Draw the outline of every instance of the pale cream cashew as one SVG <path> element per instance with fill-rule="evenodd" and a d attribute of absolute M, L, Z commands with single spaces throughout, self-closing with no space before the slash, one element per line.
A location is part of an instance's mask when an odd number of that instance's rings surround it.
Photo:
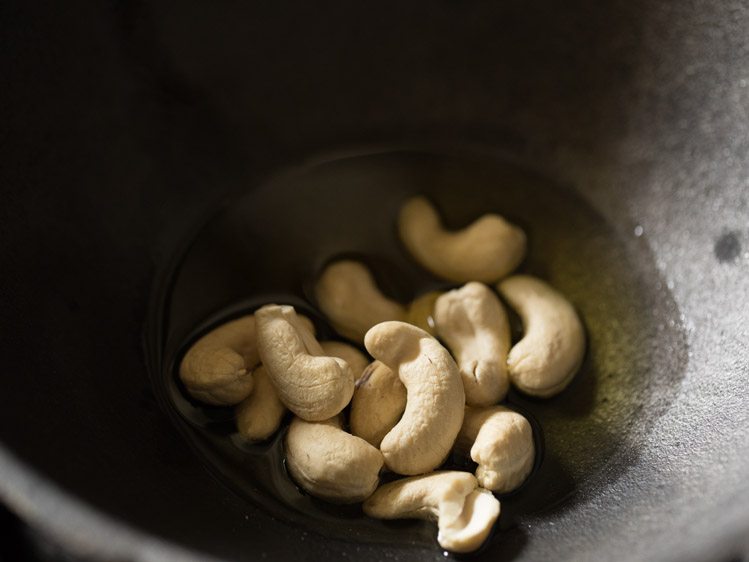
<path fill-rule="evenodd" d="M 249 395 L 253 388 L 252 369 L 260 362 L 256 342 L 256 323 L 253 315 L 247 315 L 221 325 L 209 332 L 192 345 L 180 363 L 179 375 L 187 390 L 193 397 L 203 402 L 214 405 L 233 405 L 239 403 Z"/>
<path fill-rule="evenodd" d="M 365 346 L 371 355 L 396 372 L 407 391 L 406 409 L 399 422 L 385 436 L 380 445 L 387 467 L 394 472 L 411 475 L 428 472 L 440 465 L 448 455 L 462 424 L 464 412 L 465 396 L 457 366 L 449 353 L 437 340 L 421 329 L 403 322 L 391 321 L 378 324 L 368 331 L 365 338 Z"/>
<path fill-rule="evenodd" d="M 518 389 L 527 394 L 539 397 L 549 397 L 562 391 L 570 382 L 581 365 L 585 351 L 585 332 L 581 321 L 573 306 L 557 291 L 543 281 L 528 275 L 516 275 L 498 284 L 498 290 L 520 317 L 523 325 L 524 336 L 510 351 L 508 358 L 510 380 Z"/>
<path fill-rule="evenodd" d="M 502 406 L 495 406 L 486 408 L 476 408 L 466 407 L 464 422 L 456 442 L 456 450 L 464 454 L 469 453 L 472 460 L 478 464 L 476 476 L 480 486 L 497 493 L 507 493 L 519 487 L 532 471 L 535 455 L 532 428 L 527 419 L 519 413 Z"/>
<path fill-rule="evenodd" d="M 209 332 L 192 345 L 181 361 L 179 375 L 188 392 L 195 398 L 203 402 L 214 405 L 233 405 L 242 401 L 252 392 L 253 386 L 252 371 L 260 361 L 256 341 L 256 324 L 254 315 L 247 315 L 221 325 Z M 299 320 L 314 333 L 314 326 L 308 318 L 300 315 Z"/>
<path fill-rule="evenodd" d="M 296 314 L 292 306 L 266 305 L 255 312 L 257 324 L 257 344 L 260 357 L 281 401 L 298 416 L 309 421 L 319 421 L 330 418 L 340 412 L 350 401 L 354 387 L 353 372 L 347 362 L 339 358 L 326 357 L 320 345 L 309 330 Z"/>
<path fill-rule="evenodd" d="M 487 538 L 500 513 L 500 503 L 489 491 L 479 488 L 475 477 L 469 473 L 454 471 L 438 471 L 430 474 L 406 478 L 383 485 L 363 503 L 363 511 L 369 516 L 382 519 L 414 518 L 432 520 L 436 519 L 438 526 L 438 542 L 443 548 L 455 552 L 470 552 L 479 548 Z"/>
<path fill-rule="evenodd" d="M 431 335 L 435 335 L 435 324 L 433 316 L 435 303 L 439 297 L 444 293 L 440 291 L 432 291 L 415 298 L 409 305 L 407 311 L 405 321 L 418 327 L 426 331 Z"/>
<path fill-rule="evenodd" d="M 401 209 L 398 220 L 398 226 L 401 240 L 418 263 L 439 277 L 461 283 L 476 281 L 487 283 L 495 282 L 512 272 L 522 262 L 526 248 L 526 237 L 523 231 L 496 214 L 484 215 L 460 231 L 450 232 L 445 230 L 437 212 L 431 203 L 424 197 L 414 197 L 406 202 Z"/>
<path fill-rule="evenodd" d="M 383 466 L 383 457 L 379 450 L 361 439 L 342 430 L 340 415 L 322 422 L 308 422 L 295 417 L 291 423 L 285 439 L 286 465 L 292 478 L 304 489 L 314 496 L 337 503 L 353 503 L 361 501 L 370 496 L 375 490 L 379 482 L 379 474 Z"/>
<path fill-rule="evenodd" d="M 469 282 L 461 288 L 446 293 L 437 299 L 434 311 L 434 318 L 437 334 L 447 345 L 458 363 L 465 391 L 467 404 L 481 406 L 496 404 L 504 398 L 509 388 L 507 368 L 507 358 L 511 343 L 509 320 L 505 311 L 498 297 L 486 285 L 476 282 Z"/>
<path fill-rule="evenodd" d="M 391 320 L 401 320 L 405 318 L 406 310 L 402 305 L 383 295 L 377 286 L 368 268 L 360 262 L 349 260 L 343 260 L 332 263 L 326 267 L 315 286 L 316 299 L 322 311 L 339 334 L 361 344 L 368 329 L 381 322 Z"/>
<path fill-rule="evenodd" d="M 320 344 L 326 356 L 335 357 L 342 359 L 348 363 L 352 370 L 355 382 L 359 379 L 370 362 L 368 358 L 358 349 L 351 345 L 343 342 L 333 341 L 322 341 Z"/>
<path fill-rule="evenodd" d="M 405 410 L 407 398 L 406 389 L 396 373 L 380 361 L 375 361 L 367 366 L 357 383 L 351 403 L 349 420 L 351 431 L 354 435 L 361 437 L 374 446 L 379 447 L 384 437 L 397 423 Z"/>
<path fill-rule="evenodd" d="M 254 388 L 251 394 L 236 407 L 236 421 L 239 434 L 249 442 L 257 442 L 265 440 L 275 433 L 280 426 L 287 409 L 280 400 L 264 366 L 261 365 L 253 371 Z"/>

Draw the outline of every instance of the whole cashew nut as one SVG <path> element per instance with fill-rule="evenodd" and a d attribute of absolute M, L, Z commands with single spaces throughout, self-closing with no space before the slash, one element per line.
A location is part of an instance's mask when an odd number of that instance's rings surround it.
<path fill-rule="evenodd" d="M 353 503 L 361 501 L 370 496 L 375 490 L 379 482 L 379 474 L 383 466 L 383 458 L 380 451 L 363 440 L 342 430 L 340 415 L 326 421 L 313 423 L 295 417 L 291 423 L 285 439 L 286 465 L 293 479 L 308 492 L 317 497 L 338 503 Z"/>
<path fill-rule="evenodd" d="M 179 375 L 188 392 L 195 398 L 208 404 L 227 406 L 239 403 L 251 393 L 253 388 L 253 380 L 252 371 L 260 362 L 256 341 L 256 323 L 254 315 L 246 315 L 217 327 L 194 343 L 181 361 Z M 299 321 L 314 333 L 314 326 L 308 318 L 300 316 Z"/>
<path fill-rule="evenodd" d="M 382 294 L 366 266 L 359 262 L 348 260 L 344 260 L 329 264 L 318 279 L 315 289 L 315 294 L 320 308 L 338 333 L 353 341 L 362 342 L 368 329 L 383 321 L 404 319 L 406 312 L 403 306 Z"/>
<path fill-rule="evenodd" d="M 378 324 L 369 330 L 365 337 L 365 346 L 371 355 L 396 372 L 407 391 L 406 409 L 399 422 L 384 437 L 380 446 L 388 468 L 397 473 L 411 475 L 429 472 L 441 464 L 448 455 L 462 424 L 464 412 L 465 396 L 457 366 L 447 350 L 434 338 L 421 329 L 403 322 L 391 321 Z"/>
<path fill-rule="evenodd" d="M 238 432 L 249 442 L 257 442 L 266 440 L 277 431 L 282 421 L 287 409 L 280 399 L 263 365 L 253 370 L 254 388 L 251 394 L 237 406 L 236 413 Z M 368 360 L 359 350 L 345 343 L 332 341 L 319 342 L 326 356 L 341 358 L 351 366 L 357 378 L 368 364 Z M 309 331 L 313 330 L 312 323 L 309 321 Z M 305 317 L 299 315 L 299 320 L 306 321 Z"/>
<path fill-rule="evenodd" d="M 186 353 L 180 364 L 179 375 L 187 390 L 193 397 L 203 402 L 214 405 L 233 405 L 239 403 L 249 395 L 253 388 L 252 370 L 260 361 L 256 345 L 256 325 L 254 315 L 247 315 L 219 326 L 200 338 Z"/>
<path fill-rule="evenodd" d="M 535 455 L 532 428 L 527 419 L 517 412 L 502 406 L 495 406 L 487 408 L 476 408 L 466 407 L 464 422 L 456 442 L 456 450 L 463 452 L 470 452 L 471 459 L 477 463 L 476 478 L 482 487 L 497 493 L 507 493 L 519 487 L 532 471 Z"/>
<path fill-rule="evenodd" d="M 476 281 L 487 283 L 495 282 L 513 271 L 523 259 L 526 247 L 526 237 L 523 231 L 496 214 L 484 215 L 467 227 L 457 232 L 449 232 L 444 229 L 437 211 L 425 197 L 416 197 L 407 201 L 401 209 L 398 221 L 399 232 L 403 243 L 418 263 L 439 277 L 461 283 Z"/>
<path fill-rule="evenodd" d="M 321 346 L 299 318 L 291 306 L 266 305 L 255 312 L 257 327 L 257 343 L 260 357 L 281 401 L 296 415 L 308 421 L 319 421 L 327 419 L 339 413 L 350 401 L 354 387 L 352 368 L 342 359 L 325 356 Z"/>
<path fill-rule="evenodd" d="M 249 442 L 257 442 L 266 440 L 277 431 L 280 426 L 287 409 L 281 401 L 267 373 L 265 367 L 261 365 L 253 371 L 254 388 L 251 394 L 237 406 L 236 411 L 237 427 L 240 435 Z"/>
<path fill-rule="evenodd" d="M 395 372 L 378 360 L 368 365 L 364 372 L 357 382 L 351 404 L 349 420 L 352 434 L 361 437 L 374 446 L 379 447 L 384 437 L 397 423 L 401 417 L 406 407 L 407 397 L 406 390 Z"/>
<path fill-rule="evenodd" d="M 351 368 L 356 382 L 369 364 L 369 359 L 358 349 L 346 343 L 335 341 L 322 341 L 320 344 L 326 356 L 335 357 L 339 358 L 347 362 Z"/>
<path fill-rule="evenodd" d="M 450 291 L 437 299 L 434 311 L 434 318 L 437 334 L 446 344 L 455 357 L 460 369 L 466 396 L 466 403 L 470 405 L 485 406 L 496 404 L 504 398 L 509 388 L 507 368 L 507 357 L 511 343 L 509 321 L 502 305 L 497 296 L 482 283 L 471 282 L 458 289 Z"/>
<path fill-rule="evenodd" d="M 406 478 L 383 485 L 363 503 L 363 511 L 371 517 L 386 519 L 409 518 L 437 520 L 438 528 L 438 542 L 443 548 L 455 552 L 472 552 L 484 543 L 499 515 L 500 509 L 500 502 L 488 491 L 477 487 L 477 481 L 470 473 L 455 471 L 438 471 L 431 474 Z"/>
<path fill-rule="evenodd" d="M 527 275 L 516 275 L 498 284 L 498 290 L 519 315 L 523 324 L 524 336 L 510 351 L 508 358 L 510 380 L 518 389 L 527 394 L 540 397 L 550 397 L 560 392 L 569 384 L 582 363 L 585 351 L 585 334 L 583 326 L 573 306 L 557 291 L 543 281 Z"/>

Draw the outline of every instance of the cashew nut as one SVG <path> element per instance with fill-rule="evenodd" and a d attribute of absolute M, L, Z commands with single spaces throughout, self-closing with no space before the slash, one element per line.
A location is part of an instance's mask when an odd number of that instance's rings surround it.
<path fill-rule="evenodd" d="M 433 291 L 422 295 L 413 300 L 408 307 L 406 315 L 405 321 L 418 327 L 426 331 L 431 335 L 435 335 L 435 324 L 433 315 L 435 303 L 439 297 L 444 293 L 440 291 Z"/>
<path fill-rule="evenodd" d="M 415 518 L 432 520 L 437 519 L 438 529 L 438 542 L 443 548 L 455 552 L 468 552 L 476 550 L 484 543 L 499 515 L 500 509 L 500 502 L 488 491 L 477 487 L 477 480 L 470 473 L 454 471 L 439 471 L 431 474 L 406 478 L 383 485 L 363 503 L 363 511 L 369 516 L 382 519 Z"/>
<path fill-rule="evenodd" d="M 361 437 L 374 446 L 379 447 L 384 437 L 397 423 L 401 417 L 406 407 L 407 396 L 405 388 L 396 374 L 388 367 L 378 360 L 368 365 L 364 372 L 357 382 L 351 404 L 349 420 L 351 431 L 354 435 Z"/>
<path fill-rule="evenodd" d="M 279 428 L 287 409 L 281 401 L 266 371 L 265 367 L 261 365 L 252 374 L 255 383 L 252 393 L 237 406 L 236 414 L 238 431 L 248 442 L 256 442 L 268 439 Z M 364 354 L 352 346 L 341 342 L 327 341 L 320 343 L 326 356 L 341 358 L 351 366 L 355 377 L 358 377 L 367 365 L 368 361 Z M 310 331 L 314 331 L 313 325 L 305 316 L 298 316 L 299 320 L 306 324 Z"/>
<path fill-rule="evenodd" d="M 358 349 L 346 343 L 335 341 L 322 341 L 320 344 L 326 356 L 335 357 L 342 359 L 348 363 L 352 370 L 355 382 L 357 381 L 369 364 L 369 359 Z"/>
<path fill-rule="evenodd" d="M 369 330 L 365 337 L 365 346 L 371 355 L 396 372 L 407 391 L 406 409 L 401 419 L 385 436 L 380 445 L 387 467 L 394 472 L 410 475 L 428 472 L 440 465 L 448 455 L 462 424 L 464 412 L 465 396 L 457 366 L 447 350 L 434 338 L 423 330 L 404 322 L 390 321 L 378 324 Z"/>
<path fill-rule="evenodd" d="M 195 398 L 203 402 L 214 405 L 234 405 L 246 398 L 253 389 L 252 369 L 260 362 L 256 345 L 256 324 L 253 315 L 247 315 L 219 326 L 200 338 L 187 352 L 181 362 L 179 371 L 180 377 L 188 392 Z"/>
<path fill-rule="evenodd" d="M 268 439 L 278 429 L 287 410 L 279 398 L 264 366 L 260 366 L 253 371 L 254 388 L 251 394 L 236 407 L 237 428 L 241 436 L 250 442 L 256 442 Z"/>
<path fill-rule="evenodd" d="M 495 404 L 505 398 L 509 385 L 506 361 L 511 343 L 509 321 L 502 305 L 497 296 L 482 283 L 470 282 L 461 288 L 448 292 L 437 299 L 434 312 L 434 319 L 438 335 L 447 345 L 454 355 L 459 366 L 466 396 L 466 403 L 470 405 L 483 406 Z"/>
<path fill-rule="evenodd" d="M 253 386 L 252 371 L 260 361 L 256 343 L 256 323 L 253 315 L 247 315 L 221 325 L 202 337 L 192 345 L 181 361 L 179 375 L 188 392 L 195 398 L 203 402 L 214 405 L 233 405 L 242 401 L 252 392 Z M 299 320 L 314 333 L 314 326 L 308 318 L 300 315 Z"/>
<path fill-rule="evenodd" d="M 530 473 L 534 462 L 535 451 L 531 426 L 527 419 L 517 412 L 502 406 L 496 406 L 487 408 L 476 408 L 466 407 L 464 422 L 456 442 L 456 450 L 464 452 L 470 452 L 471 459 L 477 463 L 476 478 L 482 487 L 497 493 L 507 493 L 519 487 Z"/>
<path fill-rule="evenodd" d="M 325 357 L 321 346 L 290 306 L 266 305 L 255 312 L 257 327 L 257 344 L 260 357 L 281 401 L 296 415 L 308 421 L 319 421 L 330 418 L 340 412 L 350 401 L 354 387 L 352 368 L 341 358 Z"/>
<path fill-rule="evenodd" d="M 313 423 L 295 417 L 291 423 L 285 439 L 286 465 L 293 479 L 308 492 L 317 497 L 338 503 L 352 503 L 362 501 L 374 492 L 379 482 L 379 474 L 383 464 L 383 458 L 380 451 L 363 440 L 342 430 L 340 415 L 325 421 Z"/>
<path fill-rule="evenodd" d="M 549 397 L 562 391 L 570 382 L 581 365 L 585 350 L 585 335 L 583 326 L 573 306 L 557 291 L 543 281 L 527 275 L 518 275 L 509 278 L 498 284 L 498 290 L 519 315 L 523 324 L 524 336 L 510 351 L 508 358 L 509 375 L 512 383 L 520 390 L 527 394 L 540 397 Z"/>
<path fill-rule="evenodd" d="M 315 288 L 316 298 L 321 309 L 337 332 L 347 338 L 361 343 L 368 329 L 383 321 L 405 319 L 406 310 L 402 305 L 388 298 L 381 293 L 367 267 L 358 261 L 344 260 L 329 264 L 320 277 Z"/>
<path fill-rule="evenodd" d="M 438 213 L 425 197 L 416 197 L 407 201 L 401 209 L 398 221 L 399 233 L 404 244 L 418 263 L 437 276 L 456 282 L 480 281 L 487 283 L 495 282 L 513 271 L 523 259 L 526 247 L 526 237 L 523 231 L 496 214 L 484 215 L 467 227 L 457 232 L 447 232 L 443 227 Z"/>

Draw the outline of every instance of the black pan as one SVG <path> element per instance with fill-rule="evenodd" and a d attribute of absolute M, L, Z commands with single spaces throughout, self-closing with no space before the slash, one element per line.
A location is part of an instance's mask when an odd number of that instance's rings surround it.
<path fill-rule="evenodd" d="M 183 398 L 171 370 L 187 341 L 212 323 L 274 297 L 310 306 L 309 284 L 324 261 L 338 252 L 366 255 L 387 289 L 404 300 L 436 282 L 407 260 L 394 237 L 392 216 L 403 197 L 415 191 L 430 194 L 454 228 L 489 210 L 501 212 L 528 229 L 531 253 L 521 268 L 554 282 L 576 304 L 585 322 L 591 344 L 582 371 L 568 391 L 548 402 L 509 396 L 533 421 L 542 454 L 526 487 L 503 501 L 501 524 L 477 560 L 737 560 L 749 555 L 749 381 L 749 275 L 749 9 L 742 2 L 409 2 L 364 7 L 347 4 L 171 2 L 167 0 L 44 6 L 12 0 L 0 6 L 0 146 L 3 388 L 0 392 L 0 498 L 33 529 L 74 556 L 126 560 L 445 559 L 427 522 L 384 523 L 363 519 L 357 509 L 333 509 L 300 495 L 282 472 L 277 442 L 244 452 L 232 445 L 227 412 L 199 410 Z"/>

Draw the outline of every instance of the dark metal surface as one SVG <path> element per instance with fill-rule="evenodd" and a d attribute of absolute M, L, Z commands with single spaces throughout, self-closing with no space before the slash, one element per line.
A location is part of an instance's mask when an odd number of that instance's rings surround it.
<path fill-rule="evenodd" d="M 34 559 L 32 555 L 25 527 L 21 521 L 4 507 L 0 504 L 0 531 L 4 539 L 0 543 L 0 561 L 5 562 L 17 561 L 22 562 L 30 562 Z"/>
<path fill-rule="evenodd" d="M 0 5 L 0 183 L 1 345 L 4 370 L 0 400 L 0 496 L 22 517 L 70 551 L 88 556 L 138 560 L 185 559 L 187 550 L 233 559 L 354 557 L 443 559 L 439 550 L 386 549 L 356 541 L 331 540 L 275 519 L 233 494 L 204 470 L 156 403 L 144 367 L 141 338 L 154 279 L 182 243 L 227 198 L 244 192 L 268 172 L 310 154 L 354 143 L 421 141 L 478 142 L 489 154 L 504 153 L 574 189 L 623 237 L 638 238 L 647 248 L 680 313 L 689 351 L 678 391 L 646 432 L 632 431 L 632 458 L 599 471 L 594 494 L 582 495 L 563 508 L 524 522 L 525 541 L 506 556 L 519 560 L 731 560 L 749 553 L 749 418 L 749 40 L 749 8 L 742 2 L 421 2 L 378 5 L 370 11 L 345 4 L 162 2 L 77 3 L 59 7 L 12 1 Z M 254 538 L 255 550 L 240 550 L 231 537 Z"/>

